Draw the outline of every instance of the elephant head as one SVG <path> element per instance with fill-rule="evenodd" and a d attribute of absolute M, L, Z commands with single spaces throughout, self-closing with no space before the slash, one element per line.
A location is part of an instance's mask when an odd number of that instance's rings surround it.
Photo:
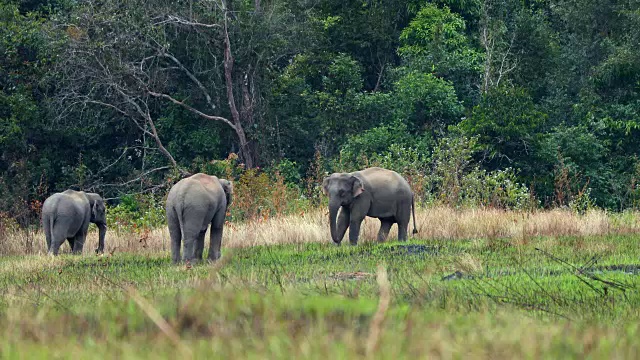
<path fill-rule="evenodd" d="M 225 179 L 219 179 L 219 181 L 225 193 L 227 205 L 227 209 L 229 207 L 232 202 L 233 188 L 233 183 Z"/>
<path fill-rule="evenodd" d="M 99 230 L 99 244 L 96 253 L 102 253 L 104 250 L 104 241 L 106 234 L 107 227 L 106 214 L 106 209 L 104 201 L 100 195 L 93 193 L 85 193 L 88 199 L 90 204 L 91 212 L 90 222 L 96 224 Z"/>
<path fill-rule="evenodd" d="M 361 180 L 351 174 L 345 173 L 335 173 L 324 179 L 322 188 L 324 194 L 329 196 L 329 211 L 330 229 L 333 241 L 337 243 L 341 239 L 337 239 L 336 228 L 336 222 L 338 211 L 341 206 L 348 206 L 365 191 Z"/>

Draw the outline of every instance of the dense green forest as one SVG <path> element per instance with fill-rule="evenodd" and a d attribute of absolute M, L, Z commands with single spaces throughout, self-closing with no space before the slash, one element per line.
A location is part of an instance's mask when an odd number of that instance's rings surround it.
<path fill-rule="evenodd" d="M 99 192 L 114 204 L 126 194 L 153 194 L 160 198 L 172 182 L 186 174 L 201 171 L 232 178 L 241 183 L 282 181 L 304 198 L 314 197 L 314 183 L 327 172 L 356 169 L 377 164 L 402 172 L 417 190 L 421 203 L 443 202 L 451 205 L 540 206 L 597 206 L 614 210 L 640 207 L 640 2 L 636 0 L 402 0 L 221 0 L 203 1 L 129 0 L 0 0 L 0 212 L 23 221 L 37 218 L 38 204 L 52 192 L 73 188 Z M 505 200 L 495 202 L 497 190 Z"/>

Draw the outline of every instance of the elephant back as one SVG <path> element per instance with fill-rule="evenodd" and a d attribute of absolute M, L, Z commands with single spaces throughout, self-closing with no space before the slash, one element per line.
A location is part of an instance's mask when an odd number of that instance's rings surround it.
<path fill-rule="evenodd" d="M 360 171 L 354 172 L 353 175 L 363 180 L 363 185 L 367 191 L 367 187 L 376 188 L 386 188 L 395 192 L 399 192 L 404 193 L 404 192 L 411 193 L 410 185 L 408 183 L 401 175 L 394 171 L 378 167 L 373 167 Z"/>
<path fill-rule="evenodd" d="M 83 218 L 87 217 L 87 222 L 90 215 L 90 206 L 89 201 L 83 192 L 71 190 L 66 190 L 66 191 L 54 194 L 45 200 L 42 211 L 43 216 L 53 216 L 53 219 L 63 215 L 66 216 L 77 216 Z"/>
<path fill-rule="evenodd" d="M 69 190 L 65 190 L 67 191 L 62 192 L 66 201 L 70 201 L 77 205 L 81 207 L 90 206 L 90 202 L 85 192 L 81 191 Z"/>
<path fill-rule="evenodd" d="M 181 180 L 172 187 L 169 194 L 169 199 L 177 196 L 181 198 L 194 195 L 200 197 L 211 197 L 216 198 L 224 194 L 224 190 L 219 180 L 216 176 L 212 176 L 202 173 L 198 173 Z"/>

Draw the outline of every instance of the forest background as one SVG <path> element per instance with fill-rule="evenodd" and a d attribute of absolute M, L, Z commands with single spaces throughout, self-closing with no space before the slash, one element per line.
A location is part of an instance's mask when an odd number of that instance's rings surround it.
<path fill-rule="evenodd" d="M 108 199 L 110 221 L 136 228 L 157 226 L 163 222 L 163 199 L 171 185 L 189 173 L 203 172 L 234 180 L 236 193 L 230 219 L 239 220 L 302 212 L 321 204 L 319 186 L 324 174 L 378 165 L 395 170 L 407 177 L 416 192 L 418 205 L 536 209 L 543 207 L 568 207 L 579 212 L 596 207 L 615 211 L 640 208 L 640 2 L 633 0 L 456 0 L 416 1 L 344 0 L 78 1 L 0 0 L 0 220 L 22 226 L 37 226 L 41 204 L 49 194 L 69 188 L 98 192 Z"/>

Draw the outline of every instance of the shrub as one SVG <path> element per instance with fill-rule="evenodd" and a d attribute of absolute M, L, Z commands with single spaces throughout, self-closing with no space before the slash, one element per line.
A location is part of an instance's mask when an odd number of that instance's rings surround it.
<path fill-rule="evenodd" d="M 156 227 L 163 226 L 166 224 L 166 218 L 164 205 L 166 196 L 161 198 L 156 195 L 150 194 L 138 194 L 136 195 L 125 195 L 120 198 L 120 203 L 107 209 L 107 222 L 109 227 L 121 231 L 127 231 L 144 232 Z"/>
<path fill-rule="evenodd" d="M 213 160 L 208 162 L 204 162 L 198 159 L 194 161 L 194 168 L 196 172 L 200 172 L 229 180 L 237 179 L 245 170 L 244 164 L 240 163 L 239 160 L 238 155 L 234 153 L 230 153 L 226 159 L 222 160 Z"/>
<path fill-rule="evenodd" d="M 424 202 L 431 203 L 438 203 L 453 206 L 462 206 L 469 207 L 478 206 L 511 209 L 520 209 L 536 207 L 538 203 L 531 195 L 527 187 L 523 184 L 517 183 L 515 171 L 510 168 L 488 172 L 480 168 L 478 164 L 473 162 L 472 156 L 477 149 L 477 138 L 457 137 L 449 137 L 440 140 L 434 150 L 432 156 L 432 171 L 426 176 L 429 180 L 430 189 L 421 194 Z"/>
<path fill-rule="evenodd" d="M 234 200 L 230 209 L 231 220 L 246 220 L 265 219 L 269 217 L 282 215 L 294 212 L 304 211 L 308 207 L 310 202 L 303 197 L 299 188 L 294 184 L 287 184 L 283 176 L 276 170 L 270 173 L 257 168 L 244 171 L 234 183 Z"/>

